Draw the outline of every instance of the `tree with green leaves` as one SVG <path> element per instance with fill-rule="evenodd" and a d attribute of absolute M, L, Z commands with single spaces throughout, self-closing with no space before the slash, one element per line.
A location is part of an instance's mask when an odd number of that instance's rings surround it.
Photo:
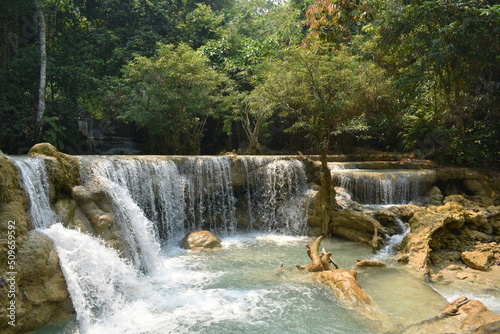
<path fill-rule="evenodd" d="M 231 83 L 229 79 L 211 68 L 206 57 L 184 44 L 174 45 L 159 44 L 157 52 L 153 57 L 137 57 L 124 68 L 124 75 L 128 88 L 122 87 L 119 91 L 123 118 L 128 121 L 132 121 L 144 128 L 148 135 L 148 148 L 151 152 L 175 154 L 200 154 L 200 143 L 208 117 L 215 117 L 224 106 L 224 100 Z"/>
<path fill-rule="evenodd" d="M 422 157 L 441 159 L 442 162 L 453 162 L 472 164 L 482 164 L 495 161 L 499 155 L 497 143 L 500 139 L 500 124 L 497 118 L 500 92 L 500 67 L 498 59 L 500 52 L 500 6 L 493 1 L 480 0 L 466 1 L 451 1 L 447 0 L 425 1 L 421 0 L 386 8 L 377 21 L 378 52 L 387 68 L 397 76 L 397 84 L 404 96 L 406 128 L 404 137 L 409 149 L 414 149 Z"/>
<path fill-rule="evenodd" d="M 306 134 L 314 148 L 320 152 L 322 167 L 322 203 L 324 215 L 322 224 L 324 233 L 328 233 L 330 220 L 329 213 L 336 203 L 332 195 L 332 180 L 327 164 L 327 155 L 335 138 L 348 131 L 362 131 L 366 129 L 364 118 L 370 113 L 381 112 L 379 101 L 390 98 L 390 83 L 386 78 L 383 71 L 373 63 L 361 62 L 359 58 L 350 55 L 343 50 L 333 54 L 329 52 L 331 48 L 318 46 L 313 48 L 293 48 L 288 50 L 283 59 L 272 62 L 264 71 L 260 82 L 252 93 L 254 102 L 252 108 L 267 113 L 270 108 L 281 115 L 294 115 L 296 120 L 289 130 Z"/>

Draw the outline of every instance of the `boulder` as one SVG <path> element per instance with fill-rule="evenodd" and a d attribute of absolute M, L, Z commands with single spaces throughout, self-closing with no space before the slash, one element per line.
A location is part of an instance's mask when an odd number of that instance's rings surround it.
<path fill-rule="evenodd" d="M 369 245 L 374 249 L 379 249 L 382 241 L 381 233 L 386 233 L 386 229 L 375 219 L 368 215 L 347 210 L 341 210 L 333 212 L 332 216 L 331 233 L 345 238 L 352 241 L 364 243 Z"/>
<path fill-rule="evenodd" d="M 182 239 L 181 243 L 181 247 L 185 249 L 212 249 L 217 247 L 221 247 L 221 240 L 208 231 L 194 231 L 186 234 L 186 236 Z"/>
<path fill-rule="evenodd" d="M 373 218 L 380 222 L 381 225 L 386 228 L 387 234 L 391 235 L 398 234 L 402 233 L 403 231 L 400 225 L 397 220 L 397 218 L 398 218 L 396 214 L 390 211 L 386 210 L 381 210 L 376 212 L 373 216 Z"/>
<path fill-rule="evenodd" d="M 68 318 L 75 312 L 66 285 L 63 274 L 60 268 L 58 256 L 49 237 L 37 231 L 33 230 L 28 233 L 27 241 L 17 250 L 16 259 L 16 268 L 17 272 L 15 276 L 16 296 L 16 318 L 15 327 L 8 326 L 6 321 L 0 322 L 0 332 L 5 333 L 25 333 L 41 327 L 51 322 L 60 321 Z M 10 302 L 5 289 L 0 289 L 0 299 Z M 2 302 L 1 313 L 6 314 L 5 308 L 7 303 Z"/>
<path fill-rule="evenodd" d="M 410 204 L 403 205 L 395 207 L 391 207 L 390 210 L 393 212 L 405 222 L 407 222 L 412 218 L 416 211 L 423 210 L 425 209 L 414 204 L 410 203 Z"/>
<path fill-rule="evenodd" d="M 425 203 L 432 205 L 441 205 L 443 201 L 444 196 L 443 196 L 441 191 L 437 186 L 433 186 L 426 194 Z"/>
<path fill-rule="evenodd" d="M 480 250 L 469 251 L 463 252 L 462 251 L 461 256 L 462 261 L 468 266 L 474 269 L 485 271 L 494 263 L 495 255 L 498 252 L 491 248 L 484 248 Z"/>
<path fill-rule="evenodd" d="M 454 202 L 450 202 L 441 207 L 431 206 L 424 210 L 417 211 L 409 221 L 411 232 L 406 235 L 401 244 L 401 249 L 399 255 L 400 261 L 407 261 L 416 268 L 425 272 L 430 264 L 431 256 L 431 252 L 436 252 L 443 251 L 446 257 L 455 260 L 454 255 L 449 251 L 458 252 L 465 251 L 473 246 L 472 239 L 468 231 L 462 229 L 465 222 L 462 206 Z M 439 260 L 435 256 L 434 260 Z"/>
<path fill-rule="evenodd" d="M 42 155 L 46 157 L 46 161 L 47 169 L 51 183 L 53 186 L 56 193 L 61 191 L 68 194 L 71 194 L 72 188 L 80 183 L 80 166 L 78 161 L 75 157 L 60 152 L 52 145 L 48 143 L 41 143 L 33 146 L 28 153 L 28 155 Z"/>

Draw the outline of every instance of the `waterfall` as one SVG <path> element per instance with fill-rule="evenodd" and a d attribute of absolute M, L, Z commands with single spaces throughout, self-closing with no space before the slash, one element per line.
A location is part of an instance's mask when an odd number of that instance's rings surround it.
<path fill-rule="evenodd" d="M 429 189 L 435 179 L 435 172 L 430 170 L 413 170 L 391 169 L 371 170 L 373 169 L 346 169 L 343 165 L 330 164 L 330 168 L 332 172 L 332 176 L 336 181 L 338 186 L 345 189 L 351 193 L 353 200 L 362 204 L 368 204 L 396 205 L 406 204 L 412 201 L 418 200 L 423 193 Z"/>
<path fill-rule="evenodd" d="M 129 295 L 140 289 L 139 273 L 127 262 L 120 258 L 116 250 L 106 247 L 103 241 L 75 230 L 65 228 L 60 224 L 56 224 L 42 232 L 50 237 L 53 241 L 60 260 L 61 266 L 77 317 L 81 333 L 92 333 L 91 328 L 106 321 L 107 317 L 116 310 L 117 306 L 125 307 Z"/>
<path fill-rule="evenodd" d="M 9 157 L 10 160 L 17 166 L 20 171 L 24 187 L 28 195 L 30 202 L 30 213 L 33 226 L 38 229 L 46 228 L 55 222 L 55 216 L 50 205 L 49 184 L 49 180 L 46 168 L 45 161 L 42 157 L 33 157 Z"/>
<path fill-rule="evenodd" d="M 189 230 L 198 230 L 207 228 L 225 233 L 235 232 L 237 223 L 236 214 L 236 198 L 234 197 L 233 188 L 231 180 L 231 157 L 197 157 L 187 158 L 181 166 L 181 172 L 185 177 L 185 192 L 187 196 L 186 207 L 188 221 L 187 226 Z"/>
<path fill-rule="evenodd" d="M 181 176 L 175 163 L 171 160 L 152 157 L 132 157 L 128 158 L 110 157 L 87 157 L 81 156 L 79 160 L 82 166 L 83 177 L 86 183 L 95 176 L 106 179 L 120 187 L 129 194 L 135 204 L 142 210 L 144 215 L 152 222 L 160 238 L 166 240 L 178 233 L 184 231 L 185 212 L 184 193 L 185 180 Z"/>
<path fill-rule="evenodd" d="M 85 182 L 90 182 L 93 178 L 98 177 L 124 189 L 109 192 L 111 197 L 113 193 L 127 193 L 150 221 L 161 240 L 167 242 L 188 231 L 205 229 L 224 234 L 234 233 L 238 229 L 237 206 L 245 205 L 245 209 L 239 213 L 248 221 L 247 230 L 258 229 L 288 234 L 305 234 L 307 229 L 304 199 L 307 191 L 306 180 L 303 163 L 297 160 L 290 160 L 262 157 L 239 157 L 243 166 L 242 176 L 246 193 L 237 195 L 232 180 L 233 174 L 231 157 L 87 157 L 81 156 L 80 160 Z M 123 218 L 126 222 L 131 219 Z"/>
<path fill-rule="evenodd" d="M 288 234 L 295 234 L 302 235 L 307 231 L 305 201 L 307 192 L 306 179 L 303 163 L 297 160 L 272 159 L 260 157 L 246 157 L 242 159 L 244 171 L 246 190 L 247 215 L 250 227 L 260 225 L 264 231 L 273 231 Z"/>

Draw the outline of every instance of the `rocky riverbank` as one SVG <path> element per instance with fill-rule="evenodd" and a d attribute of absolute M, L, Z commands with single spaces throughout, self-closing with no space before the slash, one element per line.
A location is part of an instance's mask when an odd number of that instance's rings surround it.
<path fill-rule="evenodd" d="M 416 203 L 390 208 L 369 214 L 360 211 L 361 205 L 351 202 L 345 208 L 337 207 L 331 214 L 330 233 L 357 242 L 369 245 L 375 250 L 381 248 L 389 236 L 402 233 L 398 218 L 412 229 L 403 240 L 397 256 L 398 260 L 443 291 L 471 291 L 478 294 L 488 293 L 500 297 L 500 207 L 497 202 L 500 192 L 498 178 L 463 168 L 436 169 L 435 183 L 428 193 Z M 0 332 L 5 333 L 20 333 L 30 331 L 52 322 L 70 317 L 74 312 L 56 251 L 49 238 L 35 229 L 29 211 L 31 204 L 24 189 L 19 171 L 8 157 L 0 155 L 0 282 Z M 29 155 L 43 157 L 46 163 L 48 178 L 48 197 L 57 219 L 67 227 L 75 228 L 105 240 L 108 245 L 126 255 L 125 243 L 114 211 L 112 201 L 98 184 L 91 186 L 82 184 L 79 164 L 76 158 L 59 152 L 49 144 L 39 144 L 32 148 Z M 306 205 L 308 212 L 308 234 L 317 236 L 322 218 L 320 191 L 320 166 L 317 162 L 301 157 L 292 157 L 304 161 L 310 198 Z M 233 156 L 231 160 L 232 182 L 236 196 L 246 188 L 241 157 Z M 15 231 L 15 267 L 9 268 L 9 246 L 13 247 L 14 235 L 8 231 Z M 247 218 L 238 216 L 238 228 L 244 231 L 248 224 Z M 412 164 L 406 160 L 403 164 L 391 162 L 391 166 L 401 165 L 407 168 Z M 14 312 L 8 309 L 12 299 L 16 303 Z M 247 203 L 244 198 L 237 198 L 237 205 Z M 428 163 L 418 162 L 418 166 L 430 167 Z M 15 276 L 15 284 L 9 284 L 11 276 Z M 16 326 L 8 325 L 12 317 Z M 236 212 L 244 212 L 243 207 Z"/>

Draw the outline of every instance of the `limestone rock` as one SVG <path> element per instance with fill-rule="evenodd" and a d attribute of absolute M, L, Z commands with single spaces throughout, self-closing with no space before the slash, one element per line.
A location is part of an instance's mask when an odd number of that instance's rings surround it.
<path fill-rule="evenodd" d="M 450 303 L 436 316 L 409 326 L 403 330 L 396 333 L 401 334 L 430 334 L 453 333 L 469 334 L 486 333 L 498 333 L 498 328 L 500 328 L 500 315 L 496 314 L 490 310 L 483 304 L 479 301 L 475 300 L 470 300 L 465 297 L 461 297 Z"/>
<path fill-rule="evenodd" d="M 58 321 L 69 318 L 74 312 L 72 304 L 59 263 L 59 259 L 50 238 L 39 232 L 33 230 L 28 233 L 28 239 L 18 250 L 16 256 L 17 260 L 16 291 L 16 327 L 8 326 L 6 321 L 0 322 L 0 332 L 5 333 L 23 333 L 34 330 L 43 326 L 50 322 Z M 0 289 L 0 300 L 7 300 L 6 290 Z M 1 306 L 1 313 L 6 314 L 5 305 Z"/>
<path fill-rule="evenodd" d="M 181 240 L 181 247 L 187 249 L 210 249 L 218 247 L 221 247 L 221 240 L 208 231 L 194 231 L 189 233 Z"/>
<path fill-rule="evenodd" d="M 28 155 L 42 155 L 47 157 L 46 163 L 49 176 L 52 184 L 55 188 L 56 192 L 61 191 L 70 194 L 72 187 L 78 185 L 80 182 L 80 166 L 78 161 L 75 157 L 59 152 L 55 147 L 48 143 L 41 143 L 33 146 L 28 153 Z"/>
<path fill-rule="evenodd" d="M 386 233 L 386 229 L 376 220 L 368 215 L 347 210 L 341 210 L 335 212 L 332 217 L 331 233 L 345 238 L 352 241 L 364 243 L 369 245 L 375 249 L 379 249 L 382 241 L 381 233 Z"/>
<path fill-rule="evenodd" d="M 426 195 L 426 199 L 425 202 L 432 205 L 441 205 L 444 197 L 441 191 L 437 186 L 433 186 L 428 192 Z"/>
<path fill-rule="evenodd" d="M 410 203 L 410 204 L 403 205 L 395 207 L 392 207 L 390 210 L 392 211 L 405 222 L 409 221 L 417 211 L 424 210 L 424 208 L 418 206 Z"/>
<path fill-rule="evenodd" d="M 465 251 L 472 246 L 472 239 L 468 231 L 461 229 L 465 222 L 462 206 L 455 202 L 451 202 L 439 207 L 432 206 L 424 210 L 417 211 L 410 220 L 411 232 L 405 236 L 401 244 L 400 258 L 405 259 L 412 265 L 418 269 L 426 271 L 431 261 L 431 252 L 445 251 L 443 254 L 448 257 L 450 251 L 458 252 Z M 435 256 L 433 259 L 438 260 Z"/>
<path fill-rule="evenodd" d="M 488 270 L 489 266 L 491 265 L 494 258 L 494 254 L 491 250 L 489 251 L 470 251 L 462 252 L 461 257 L 464 263 L 470 267 L 474 269 L 485 271 Z"/>
<path fill-rule="evenodd" d="M 386 210 L 381 210 L 376 212 L 373 216 L 373 218 L 380 222 L 381 225 L 386 228 L 388 234 L 390 235 L 399 234 L 403 232 L 400 226 L 397 221 L 397 215 L 394 213 L 390 211 Z"/>
<path fill-rule="evenodd" d="M 384 262 L 373 260 L 360 260 L 358 259 L 355 265 L 355 266 L 360 267 L 386 267 L 386 265 Z"/>

